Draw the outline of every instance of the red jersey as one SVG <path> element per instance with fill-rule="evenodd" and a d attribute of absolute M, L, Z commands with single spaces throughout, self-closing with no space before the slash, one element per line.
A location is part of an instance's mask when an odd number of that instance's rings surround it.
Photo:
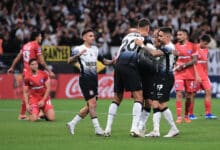
<path fill-rule="evenodd" d="M 24 70 L 29 70 L 29 60 L 31 59 L 35 59 L 33 58 L 37 59 L 38 55 L 41 55 L 42 53 L 42 51 L 40 46 L 36 41 L 32 41 L 27 43 L 21 48 L 20 53 L 22 53 L 23 57 L 24 69 L 22 70 L 26 71 Z"/>
<path fill-rule="evenodd" d="M 198 73 L 202 80 L 207 80 L 208 78 L 208 48 L 202 49 L 201 47 L 200 49 L 200 44 L 197 44 L 196 46 L 197 50 L 198 58 L 196 65 L 196 66 Z"/>
<path fill-rule="evenodd" d="M 196 55 L 197 55 L 195 46 L 194 45 L 194 44 L 188 41 L 184 44 L 180 44 L 180 43 L 175 44 L 175 49 L 177 50 L 178 54 L 178 58 L 176 62 L 176 65 L 181 65 L 186 63 L 192 61 L 193 56 Z M 174 74 L 176 79 L 195 79 L 195 75 L 193 66 L 189 66 L 191 67 L 188 67 L 180 71 L 175 71 Z"/>
<path fill-rule="evenodd" d="M 46 88 L 45 83 L 49 78 L 48 74 L 46 72 L 39 70 L 38 70 L 36 75 L 33 75 L 32 72 L 28 72 L 25 77 L 24 80 L 25 87 L 26 86 L 28 86 L 30 91 L 30 104 L 36 103 L 42 99 L 46 91 Z M 48 99 L 50 98 L 49 96 Z"/>

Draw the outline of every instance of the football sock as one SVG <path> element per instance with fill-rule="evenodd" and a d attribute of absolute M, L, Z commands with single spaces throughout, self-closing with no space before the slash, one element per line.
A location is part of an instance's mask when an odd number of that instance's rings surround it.
<path fill-rule="evenodd" d="M 204 101 L 205 109 L 205 114 L 210 114 L 211 112 L 211 101 L 210 100 L 206 100 Z"/>
<path fill-rule="evenodd" d="M 189 109 L 189 113 L 190 115 L 194 114 L 194 102 L 191 102 L 190 105 Z"/>
<path fill-rule="evenodd" d="M 83 117 L 81 117 L 77 114 L 70 122 L 71 124 L 75 126 L 78 122 L 79 123 L 82 118 Z"/>
<path fill-rule="evenodd" d="M 144 129 L 147 121 L 150 115 L 150 108 L 145 109 L 147 108 L 143 108 L 142 113 L 141 111 L 140 121 L 139 119 L 138 129 L 140 130 Z"/>
<path fill-rule="evenodd" d="M 139 122 L 142 110 L 142 104 L 139 102 L 134 102 L 133 106 L 132 117 L 133 115 L 132 122 L 131 131 L 137 129 L 138 127 L 138 122 Z"/>
<path fill-rule="evenodd" d="M 160 108 L 154 108 L 153 111 L 153 124 L 154 128 L 153 126 L 154 130 L 155 131 L 159 131 L 160 125 L 161 113 L 159 109 Z"/>
<path fill-rule="evenodd" d="M 178 118 L 181 118 L 182 112 L 182 101 L 176 101 L 176 114 Z"/>
<path fill-rule="evenodd" d="M 191 106 L 191 101 L 187 100 L 185 102 L 185 117 L 187 117 L 188 118 L 190 106 Z"/>
<path fill-rule="evenodd" d="M 95 129 L 100 128 L 100 125 L 97 117 L 93 118 L 92 117 L 92 122 Z"/>
<path fill-rule="evenodd" d="M 25 115 L 26 111 L 26 105 L 23 99 L 21 102 L 20 111 L 20 113 L 21 115 Z"/>
<path fill-rule="evenodd" d="M 173 119 L 172 113 L 168 107 L 164 108 L 163 110 L 161 110 L 164 116 L 164 117 L 167 121 L 171 128 L 172 127 L 176 128 L 176 126 Z"/>
<path fill-rule="evenodd" d="M 116 103 L 112 102 L 109 107 L 108 116 L 107 120 L 106 129 L 104 130 L 108 131 L 111 131 L 111 127 L 115 116 L 118 108 L 118 105 Z"/>

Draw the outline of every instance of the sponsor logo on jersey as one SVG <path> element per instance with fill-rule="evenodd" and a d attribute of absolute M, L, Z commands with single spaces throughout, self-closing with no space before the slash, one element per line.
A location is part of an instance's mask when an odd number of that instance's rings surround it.
<path fill-rule="evenodd" d="M 192 54 L 192 50 L 187 50 L 187 54 Z"/>
<path fill-rule="evenodd" d="M 40 83 L 44 84 L 42 83 L 44 83 L 44 79 L 42 77 L 40 80 Z"/>

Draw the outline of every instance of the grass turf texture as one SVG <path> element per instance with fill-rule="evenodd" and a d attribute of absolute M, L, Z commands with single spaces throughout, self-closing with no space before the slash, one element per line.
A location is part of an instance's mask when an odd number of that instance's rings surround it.
<path fill-rule="evenodd" d="M 95 136 L 92 124 L 90 117 L 88 116 L 77 125 L 75 131 L 75 135 L 70 135 L 66 127 L 66 123 L 71 120 L 74 116 L 84 104 L 84 100 L 52 100 L 56 113 L 56 121 L 54 122 L 39 121 L 35 123 L 31 123 L 28 121 L 21 121 L 17 120 L 18 110 L 20 104 L 20 100 L 0 100 L 0 150 L 13 150 L 11 149 L 22 150 L 30 149 L 33 150 L 65 150 L 69 149 L 78 150 L 133 150 L 150 149 L 155 150 L 159 149 L 170 150 L 208 150 L 206 149 L 215 150 L 213 149 L 220 150 L 220 120 L 206 120 L 204 117 L 204 109 L 203 100 L 196 99 L 195 108 L 195 114 L 198 118 L 198 119 L 189 124 L 183 123 L 179 125 L 180 135 L 174 138 L 163 138 L 162 136 L 168 132 L 169 128 L 167 123 L 162 116 L 161 125 L 161 138 L 134 138 L 129 136 L 129 132 L 131 124 L 131 116 L 133 101 L 131 100 L 124 100 L 119 108 L 113 124 L 112 135 L 110 138 Z M 97 110 L 100 123 L 103 128 L 105 127 L 108 109 L 111 100 L 99 100 Z M 213 114 L 220 116 L 220 99 L 213 99 L 212 104 L 212 108 Z M 169 107 L 174 115 L 175 120 L 175 100 L 172 99 L 169 104 Z M 147 130 L 152 131 L 152 115 L 147 124 Z"/>

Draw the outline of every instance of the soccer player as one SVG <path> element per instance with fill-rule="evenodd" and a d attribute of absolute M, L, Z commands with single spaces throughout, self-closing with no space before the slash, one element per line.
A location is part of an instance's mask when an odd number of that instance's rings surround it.
<path fill-rule="evenodd" d="M 153 78 L 156 74 L 155 58 L 147 53 L 146 53 L 144 49 L 143 50 L 141 49 L 138 54 L 139 54 L 138 62 L 139 70 L 141 76 L 143 87 L 143 95 L 144 101 L 142 111 L 138 125 L 138 127 L 141 136 L 144 136 L 146 129 L 146 123 L 150 115 L 152 99 L 153 97 L 153 92 L 152 90 L 154 78 Z M 152 38 L 148 35 L 149 36 L 145 37 L 144 43 L 150 43 L 154 45 L 155 47 L 159 47 L 160 45 L 160 44 L 157 37 L 158 35 L 159 29 L 155 29 L 153 32 L 153 38 Z"/>
<path fill-rule="evenodd" d="M 142 84 L 140 75 L 138 71 L 137 60 L 137 52 L 140 48 L 135 44 L 134 40 L 136 39 L 140 39 L 144 40 L 143 36 L 147 36 L 148 35 L 149 27 L 149 21 L 146 19 L 141 19 L 138 21 L 138 25 L 137 32 L 132 32 L 128 34 L 123 38 L 122 43 L 118 51 L 116 56 L 117 60 L 115 65 L 114 84 L 114 98 L 112 102 L 109 107 L 106 127 L 105 130 L 105 136 L 107 137 L 111 135 L 112 125 L 115 116 L 117 112 L 117 110 L 123 98 L 124 89 L 127 91 L 131 91 L 134 101 L 132 113 L 133 118 L 132 119 L 132 123 L 130 131 L 130 135 L 133 136 L 138 136 L 139 132 L 138 127 L 138 123 L 141 115 L 143 99 Z"/>
<path fill-rule="evenodd" d="M 190 123 L 191 121 L 188 116 L 189 114 L 189 107 L 195 91 L 196 91 L 195 78 L 194 70 L 193 65 L 196 62 L 197 58 L 196 50 L 194 44 L 188 41 L 188 34 L 187 30 L 183 29 L 181 29 L 177 31 L 177 38 L 178 44 L 177 42 L 175 46 L 177 53 L 178 51 L 178 57 L 176 63 L 174 75 L 175 79 L 176 100 L 176 110 L 177 118 L 176 123 L 180 124 L 181 122 L 182 124 L 182 105 L 183 93 L 185 90 L 185 98 L 186 96 L 185 105 L 185 113 L 184 120 L 186 123 Z"/>
<path fill-rule="evenodd" d="M 211 113 L 211 93 L 212 95 L 211 88 L 211 83 L 209 79 L 208 72 L 208 45 L 211 40 L 209 36 L 210 35 L 205 34 L 203 35 L 202 35 L 200 39 L 200 43 L 196 45 L 197 55 L 198 53 L 198 58 L 197 62 L 194 66 L 196 78 L 197 83 L 198 82 L 200 89 L 204 90 L 205 94 L 204 100 L 205 112 L 205 118 L 208 119 L 215 119 L 218 117 Z M 194 100 L 191 104 L 190 109 L 190 116 L 194 115 L 193 114 Z"/>
<path fill-rule="evenodd" d="M 23 86 L 24 99 L 26 106 L 27 110 L 30 114 L 29 120 L 32 121 L 37 121 L 39 117 L 40 110 L 42 110 L 43 111 L 47 121 L 53 121 L 55 118 L 55 113 L 53 107 L 51 103 L 50 96 L 50 79 L 48 73 L 44 72 L 46 71 L 38 70 L 38 64 L 37 59 L 33 58 L 35 59 L 30 59 L 29 62 L 30 71 L 26 72 L 26 74 L 24 80 L 24 88 Z"/>
<path fill-rule="evenodd" d="M 171 44 L 171 35 L 172 31 L 171 28 L 167 27 L 163 27 L 159 29 L 158 36 L 158 40 L 160 43 L 160 49 L 157 49 L 151 44 L 144 45 L 142 40 L 136 40 L 136 44 L 137 44 L 144 49 L 150 54 L 155 57 L 157 57 L 157 61 L 155 64 L 158 69 L 156 74 L 154 77 L 154 83 L 152 89 L 153 87 L 154 97 L 152 98 L 153 116 L 153 124 L 154 128 L 153 131 L 148 134 L 144 135 L 147 137 L 158 137 L 160 136 L 160 132 L 159 130 L 160 126 L 161 114 L 162 113 L 169 124 L 170 128 L 169 132 L 163 137 L 173 137 L 179 134 L 179 130 L 177 128 L 173 119 L 172 113 L 168 107 L 167 102 L 169 101 L 170 93 L 171 90 L 173 86 L 174 80 L 173 71 L 173 67 L 175 60 L 174 53 L 176 56 L 175 48 L 173 44 L 172 42 Z"/>
<path fill-rule="evenodd" d="M 44 59 L 41 48 L 39 44 L 40 44 L 42 40 L 42 36 L 40 32 L 36 31 L 33 31 L 31 35 L 31 41 L 24 44 L 20 51 L 17 55 L 15 59 L 13 60 L 12 64 L 8 70 L 7 72 L 9 73 L 13 73 L 16 65 L 22 58 L 23 60 L 23 77 L 24 79 L 26 74 L 29 70 L 30 72 L 29 61 L 34 58 L 46 69 L 48 71 L 50 76 L 52 77 L 56 76 L 55 75 L 48 67 Z M 18 117 L 19 120 L 25 119 L 28 117 L 24 114 L 26 114 L 26 107 L 23 99 L 21 99 L 21 104 L 20 113 Z"/>
<path fill-rule="evenodd" d="M 80 75 L 79 82 L 81 90 L 86 101 L 85 105 L 79 112 L 71 121 L 67 123 L 67 126 L 71 134 L 74 134 L 75 127 L 80 121 L 82 119 L 88 115 L 86 114 L 90 114 L 94 128 L 95 128 L 95 134 L 98 135 L 102 135 L 105 133 L 104 132 L 100 126 L 97 116 L 96 111 L 97 101 L 96 103 L 98 93 L 97 92 L 98 84 L 97 69 L 96 71 L 97 66 L 96 65 L 97 59 L 98 59 L 104 63 L 104 64 L 109 65 L 114 63 L 114 60 L 108 60 L 102 57 L 102 55 L 99 55 L 97 47 L 93 45 L 95 41 L 95 35 L 93 30 L 91 29 L 85 29 L 82 33 L 82 37 L 84 42 L 81 46 L 76 46 L 72 51 L 72 56 L 68 59 L 68 63 L 71 63 L 77 60 L 79 61 L 81 70 Z"/>

